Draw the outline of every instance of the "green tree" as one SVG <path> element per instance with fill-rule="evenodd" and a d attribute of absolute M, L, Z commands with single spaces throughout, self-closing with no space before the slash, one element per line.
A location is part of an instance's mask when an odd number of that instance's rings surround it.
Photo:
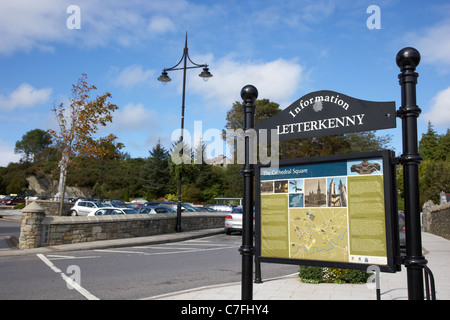
<path fill-rule="evenodd" d="M 282 111 L 281 110 L 278 103 L 272 102 L 268 99 L 261 99 L 255 101 L 255 122 L 260 121 L 271 117 Z M 237 101 L 233 103 L 231 109 L 227 112 L 225 128 L 223 132 L 223 138 L 225 138 L 225 129 L 234 129 L 243 128 L 243 118 L 242 103 Z"/>
<path fill-rule="evenodd" d="M 419 178 L 420 204 L 423 205 L 426 201 L 431 200 L 435 203 L 439 203 L 439 195 L 441 191 L 450 192 L 450 131 L 448 128 L 445 135 L 438 135 L 434 129 L 432 124 L 429 121 L 427 132 L 423 134 L 419 143 L 419 153 L 423 159 L 419 167 Z"/>
<path fill-rule="evenodd" d="M 433 126 L 430 121 L 429 123 L 428 121 L 428 128 L 426 133 L 422 135 L 422 137 L 420 141 L 419 142 L 419 153 L 425 161 L 426 160 L 437 160 L 437 156 L 439 136 L 435 130 L 434 131 Z"/>
<path fill-rule="evenodd" d="M 155 198 L 163 197 L 168 192 L 169 188 L 170 176 L 169 163 L 168 161 L 169 157 L 169 153 L 161 144 L 159 140 L 158 142 L 149 153 L 150 153 L 150 157 L 149 157 L 142 173 L 143 186 L 148 189 Z"/>
<path fill-rule="evenodd" d="M 436 158 L 443 161 L 450 161 L 450 129 L 447 129 L 447 130 L 446 134 L 439 137 L 437 150 L 436 153 Z"/>
<path fill-rule="evenodd" d="M 51 138 L 49 134 L 45 131 L 40 129 L 35 129 L 28 132 L 22 136 L 22 140 L 16 141 L 14 152 L 17 153 L 22 153 L 25 161 L 36 160 L 37 155 L 50 146 L 51 142 Z"/>

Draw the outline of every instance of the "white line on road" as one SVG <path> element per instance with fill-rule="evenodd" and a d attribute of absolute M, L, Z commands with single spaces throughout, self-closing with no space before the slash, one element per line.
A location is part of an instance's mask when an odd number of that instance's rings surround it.
<path fill-rule="evenodd" d="M 37 254 L 38 257 L 48 266 L 56 273 L 60 274 L 60 275 L 66 283 L 76 290 L 85 297 L 89 300 L 101 300 L 82 287 L 58 268 L 47 258 L 42 254 Z"/>
<path fill-rule="evenodd" d="M 51 260 L 55 260 L 72 259 L 86 259 L 97 258 L 101 258 L 101 256 L 72 256 L 56 255 L 52 255 L 48 254 L 47 257 L 48 258 Z"/>
<path fill-rule="evenodd" d="M 211 248 L 203 249 L 197 248 L 199 249 L 179 248 L 183 251 L 160 252 L 155 252 L 153 253 L 149 252 L 137 251 L 119 250 L 113 249 L 115 250 L 107 249 L 99 249 L 93 251 L 100 252 L 119 253 L 134 254 L 138 254 L 147 256 L 156 255 L 176 254 L 183 253 L 201 252 L 208 251 L 221 250 L 225 249 L 238 248 L 234 246 L 228 246 L 230 247 Z M 152 248 L 148 247 L 146 247 L 150 249 Z"/>

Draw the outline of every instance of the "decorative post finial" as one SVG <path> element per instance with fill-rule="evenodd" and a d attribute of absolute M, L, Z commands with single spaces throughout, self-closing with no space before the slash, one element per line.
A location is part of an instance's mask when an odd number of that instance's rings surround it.
<path fill-rule="evenodd" d="M 396 57 L 396 62 L 399 68 L 402 69 L 413 69 L 413 70 L 419 65 L 421 58 L 419 51 L 414 48 L 410 47 L 405 47 L 399 51 Z"/>

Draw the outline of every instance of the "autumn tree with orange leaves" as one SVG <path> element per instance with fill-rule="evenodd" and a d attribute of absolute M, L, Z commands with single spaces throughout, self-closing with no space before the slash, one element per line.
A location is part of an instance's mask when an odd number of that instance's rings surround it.
<path fill-rule="evenodd" d="M 106 101 L 112 95 L 108 92 L 93 99 L 90 98 L 91 91 L 98 89 L 93 85 L 87 85 L 87 74 L 83 74 L 78 80 L 76 85 L 72 85 L 72 96 L 68 109 L 62 103 L 52 109 L 58 124 L 58 131 L 50 130 L 47 132 L 51 135 L 54 146 L 58 148 L 62 155 L 59 165 L 60 169 L 60 175 L 58 191 L 56 197 L 60 198 L 60 215 L 62 215 L 65 192 L 65 184 L 67 171 L 77 156 L 92 156 L 102 158 L 118 157 L 118 150 L 122 148 L 123 144 L 116 141 L 117 137 L 112 134 L 95 140 L 94 135 L 100 126 L 105 126 L 112 121 L 112 112 L 118 109 L 118 106 Z"/>

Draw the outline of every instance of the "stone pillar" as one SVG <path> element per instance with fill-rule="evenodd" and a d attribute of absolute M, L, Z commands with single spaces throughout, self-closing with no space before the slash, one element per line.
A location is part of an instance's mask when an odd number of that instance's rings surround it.
<path fill-rule="evenodd" d="M 45 216 L 45 210 L 38 204 L 36 202 L 32 202 L 31 204 L 25 207 L 22 211 L 22 218 L 20 235 L 19 240 L 19 250 L 34 248 L 39 247 L 41 243 L 42 231 L 42 222 Z"/>

